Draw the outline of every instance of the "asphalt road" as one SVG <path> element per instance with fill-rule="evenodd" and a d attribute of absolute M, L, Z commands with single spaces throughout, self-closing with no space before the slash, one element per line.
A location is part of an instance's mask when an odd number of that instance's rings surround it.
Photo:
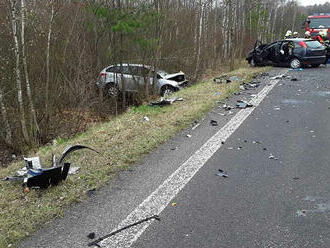
<path fill-rule="evenodd" d="M 302 71 L 289 71 L 286 78 L 280 80 L 261 103 L 226 141 L 197 172 L 194 176 L 166 207 L 160 214 L 161 221 L 153 221 L 131 246 L 136 248 L 199 247 L 233 248 L 250 247 L 326 248 L 330 247 L 330 168 L 329 164 L 330 150 L 330 69 L 322 67 L 317 69 L 306 69 Z M 87 247 L 88 239 L 86 235 L 91 232 L 95 232 L 97 237 L 108 233 L 113 230 L 162 183 L 203 145 L 207 140 L 218 132 L 240 110 L 233 110 L 234 114 L 225 117 L 218 114 L 226 112 L 217 107 L 201 121 L 201 125 L 194 130 L 188 129 L 146 157 L 129 171 L 123 172 L 111 183 L 99 191 L 86 202 L 82 203 L 68 211 L 63 218 L 58 219 L 32 237 L 22 242 L 21 247 Z M 259 91 L 270 82 L 270 77 L 259 79 L 263 85 L 255 90 L 245 91 L 229 100 L 229 104 L 234 105 L 235 101 L 242 98 L 246 99 Z M 215 175 L 220 168 L 228 174 L 228 179 Z M 271 76 L 281 74 L 288 69 L 274 69 Z M 219 126 L 214 127 L 209 124 L 211 119 L 218 121 Z M 122 244 L 114 247 L 128 247 Z M 294 77 L 299 81 L 290 81 Z M 191 138 L 185 137 L 189 133 Z"/>

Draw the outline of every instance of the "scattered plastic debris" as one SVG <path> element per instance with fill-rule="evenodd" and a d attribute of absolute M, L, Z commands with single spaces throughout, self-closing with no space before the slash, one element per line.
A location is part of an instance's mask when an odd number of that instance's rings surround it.
<path fill-rule="evenodd" d="M 87 191 L 87 195 L 90 197 L 94 195 L 96 191 L 96 188 L 93 188 Z"/>
<path fill-rule="evenodd" d="M 269 157 L 269 159 L 273 160 L 277 160 L 279 159 L 274 156 L 275 155 L 270 154 Z"/>
<path fill-rule="evenodd" d="M 216 175 L 221 177 L 228 178 L 228 174 L 222 170 L 220 169 L 217 170 L 220 172 L 216 173 Z"/>
<path fill-rule="evenodd" d="M 56 185 L 60 182 L 66 180 L 69 173 L 71 164 L 69 163 L 64 163 L 65 158 L 70 154 L 75 151 L 82 149 L 88 149 L 97 153 L 100 153 L 95 150 L 86 146 L 78 145 L 68 146 L 63 152 L 58 162 L 57 163 L 55 155 L 53 155 L 52 160 L 52 167 L 48 168 L 42 168 L 39 157 L 24 158 L 25 163 L 25 167 L 17 171 L 15 176 L 2 179 L 5 181 L 23 181 L 23 185 L 28 193 L 31 188 L 43 188 L 43 189 Z M 73 167 L 71 172 L 76 173 L 79 169 L 79 167 Z"/>
<path fill-rule="evenodd" d="M 296 214 L 297 214 L 298 217 L 306 217 L 306 210 L 298 210 Z"/>
<path fill-rule="evenodd" d="M 246 102 L 242 100 L 238 100 L 236 106 L 236 107 L 240 109 L 244 109 L 249 107 L 253 107 L 253 105 Z"/>
<path fill-rule="evenodd" d="M 271 80 L 282 79 L 289 77 L 288 76 L 284 74 L 280 75 L 278 75 L 270 78 Z"/>
<path fill-rule="evenodd" d="M 258 88 L 259 87 L 261 83 L 259 82 L 252 82 L 246 85 L 248 88 Z"/>
<path fill-rule="evenodd" d="M 274 110 L 278 110 L 277 111 L 281 109 L 280 107 L 276 106 L 274 106 Z"/>
<path fill-rule="evenodd" d="M 232 109 L 232 107 L 226 104 L 223 105 L 223 110 L 224 108 L 227 112 L 228 111 Z"/>
<path fill-rule="evenodd" d="M 186 137 L 191 138 L 192 136 L 193 135 L 187 134 Z"/>
<path fill-rule="evenodd" d="M 259 76 L 259 78 L 264 77 L 269 77 L 269 73 L 265 72 L 262 72 L 264 73 L 259 73 L 261 74 L 257 75 L 257 79 Z"/>
<path fill-rule="evenodd" d="M 106 239 L 112 236 L 116 235 L 116 234 L 121 232 L 132 227 L 143 223 L 154 219 L 160 221 L 160 217 L 158 215 L 154 215 L 154 216 L 143 219 L 132 224 L 126 226 L 110 233 L 110 234 L 104 236 L 99 238 L 98 239 L 94 241 L 89 243 L 88 245 L 89 247 L 94 246 L 100 247 L 99 243 L 105 239 Z"/>
<path fill-rule="evenodd" d="M 86 236 L 90 239 L 95 239 L 95 235 L 96 236 L 94 232 L 90 233 Z"/>
<path fill-rule="evenodd" d="M 150 118 L 146 116 L 143 118 L 143 119 L 148 122 L 150 122 Z"/>
<path fill-rule="evenodd" d="M 192 127 L 192 130 L 194 130 L 200 126 L 202 124 L 198 123 L 196 125 Z"/>
<path fill-rule="evenodd" d="M 220 92 L 216 92 L 215 95 L 218 96 L 222 94 Z"/>
<path fill-rule="evenodd" d="M 211 120 L 210 123 L 212 126 L 218 126 L 218 122 L 214 120 Z"/>
<path fill-rule="evenodd" d="M 173 104 L 175 102 L 179 101 L 183 101 L 183 98 L 179 97 L 175 98 L 169 98 L 171 99 L 162 98 L 158 101 L 150 103 L 149 106 L 158 106 L 162 107 L 164 106 Z"/>
<path fill-rule="evenodd" d="M 176 202 L 172 202 L 171 206 L 172 204 L 172 208 L 173 207 L 177 206 L 177 203 Z"/>
<path fill-rule="evenodd" d="M 213 80 L 214 82 L 220 84 L 229 83 L 231 82 L 230 78 L 229 80 L 227 75 L 221 75 L 223 76 L 215 77 Z"/>

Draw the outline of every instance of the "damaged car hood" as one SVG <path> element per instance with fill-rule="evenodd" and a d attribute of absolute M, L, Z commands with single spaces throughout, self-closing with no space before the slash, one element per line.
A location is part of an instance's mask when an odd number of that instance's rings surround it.
<path fill-rule="evenodd" d="M 175 79 L 182 79 L 179 81 L 184 81 L 185 74 L 182 72 L 177 72 L 179 73 L 170 74 L 162 75 L 164 79 L 178 81 Z"/>

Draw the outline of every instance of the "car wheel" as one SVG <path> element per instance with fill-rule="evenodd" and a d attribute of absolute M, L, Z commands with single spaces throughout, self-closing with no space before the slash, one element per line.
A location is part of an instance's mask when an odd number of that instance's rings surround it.
<path fill-rule="evenodd" d="M 295 58 L 293 58 L 290 62 L 290 66 L 292 69 L 296 69 L 301 67 L 301 63 L 299 59 Z"/>
<path fill-rule="evenodd" d="M 165 97 L 173 93 L 174 91 L 175 93 L 175 90 L 172 86 L 166 85 L 162 87 L 161 92 L 161 96 Z"/>
<path fill-rule="evenodd" d="M 320 66 L 320 64 L 312 64 L 311 66 L 314 68 L 316 68 Z"/>
<path fill-rule="evenodd" d="M 119 91 L 117 87 L 115 85 L 111 84 L 109 85 L 107 85 L 105 89 L 106 89 L 106 95 L 110 97 L 117 97 L 119 93 Z"/>

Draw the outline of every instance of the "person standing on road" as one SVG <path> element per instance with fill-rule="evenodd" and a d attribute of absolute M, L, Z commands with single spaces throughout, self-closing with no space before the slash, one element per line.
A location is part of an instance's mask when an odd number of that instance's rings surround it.
<path fill-rule="evenodd" d="M 284 39 L 288 39 L 292 38 L 292 31 L 290 30 L 288 30 L 285 35 L 284 38 Z"/>
<path fill-rule="evenodd" d="M 305 34 L 304 38 L 309 39 L 311 39 L 311 35 L 310 31 L 306 31 Z"/>
<path fill-rule="evenodd" d="M 294 32 L 293 34 L 293 38 L 299 38 L 299 33 L 298 32 Z"/>

